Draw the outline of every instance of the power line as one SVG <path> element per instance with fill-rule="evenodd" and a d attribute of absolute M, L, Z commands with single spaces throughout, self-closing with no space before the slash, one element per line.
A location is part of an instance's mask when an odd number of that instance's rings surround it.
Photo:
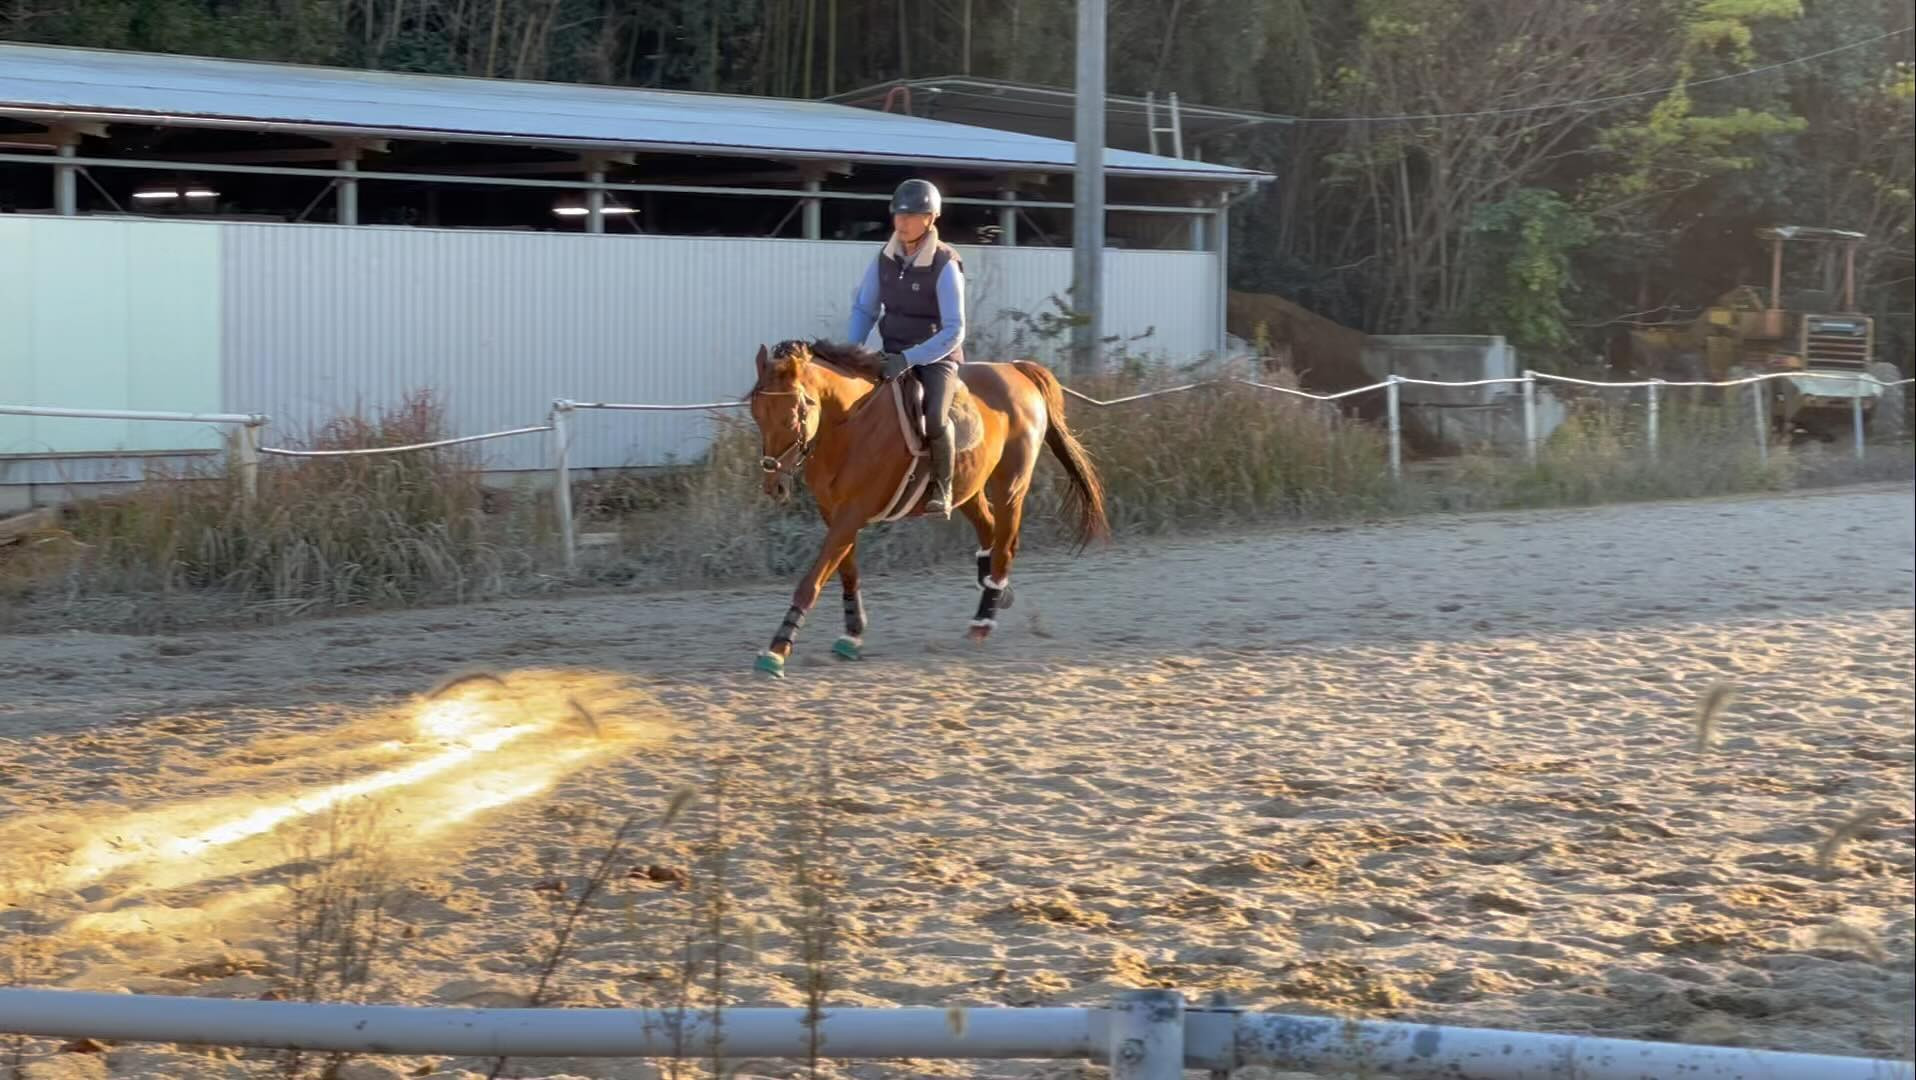
<path fill-rule="evenodd" d="M 1457 119 L 1571 109 L 1604 105 L 1739 79 L 1766 73 L 1864 47 L 1910 33 L 1916 26 L 1909 26 L 1869 38 L 1771 64 L 1707 78 L 1688 81 L 1658 88 L 1573 101 L 1460 112 L 1364 116 L 1320 117 L 1271 117 L 1291 123 L 1336 123 L 1399 122 L 1444 119 Z"/>
<path fill-rule="evenodd" d="M 1305 116 L 1192 105 L 1183 107 L 1187 118 L 1195 115 L 1232 116 L 1240 119 L 1240 123 L 1197 133 L 1194 137 L 1209 138 L 1269 123 L 1294 124 L 1342 124 L 1403 122 L 1443 119 L 1456 119 L 1596 107 L 1736 80 L 1766 73 L 1858 49 L 1913 32 L 1916 26 L 1909 26 L 1872 37 L 1755 68 L 1649 89 L 1572 101 L 1459 112 L 1385 115 Z M 988 89 L 967 89 L 961 79 L 958 85 L 926 85 L 936 80 L 916 80 L 936 97 L 954 97 L 994 103 L 988 111 L 1030 119 L 1045 119 L 1067 114 L 1074 91 L 1061 87 L 1017 85 L 1011 88 L 1023 92 L 1042 91 L 1067 100 L 1060 112 L 1042 115 L 1003 107 L 1012 102 Z M 1143 119 L 1149 114 L 1143 102 L 1107 97 L 1106 113 Z M 1025 102 L 1043 108 L 1036 101 Z"/>

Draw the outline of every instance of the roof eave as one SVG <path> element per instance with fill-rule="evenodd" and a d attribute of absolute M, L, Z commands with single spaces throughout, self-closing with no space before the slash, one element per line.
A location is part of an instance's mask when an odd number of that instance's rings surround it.
<path fill-rule="evenodd" d="M 980 171 L 1013 171 L 1070 174 L 1074 167 L 1052 162 L 881 154 L 832 150 L 798 150 L 715 143 L 614 141 L 448 129 L 381 126 L 350 126 L 292 121 L 0 103 L 0 115 L 50 125 L 81 122 L 139 124 L 289 134 L 327 138 L 382 138 L 522 146 L 589 151 L 640 151 L 805 161 L 832 160 L 882 164 L 913 165 L 931 162 Z M 1261 182 L 1265 174 L 1243 171 L 1159 169 L 1108 165 L 1105 172 L 1111 175 L 1233 185 Z"/>

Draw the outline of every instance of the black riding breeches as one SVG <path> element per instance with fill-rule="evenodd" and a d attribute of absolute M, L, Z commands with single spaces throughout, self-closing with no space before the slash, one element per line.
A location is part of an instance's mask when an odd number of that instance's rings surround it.
<path fill-rule="evenodd" d="M 917 373 L 924 388 L 924 408 L 926 436 L 929 441 L 936 441 L 947 436 L 950 430 L 950 411 L 957 389 L 959 378 L 958 365 L 950 360 L 942 360 L 917 367 Z"/>

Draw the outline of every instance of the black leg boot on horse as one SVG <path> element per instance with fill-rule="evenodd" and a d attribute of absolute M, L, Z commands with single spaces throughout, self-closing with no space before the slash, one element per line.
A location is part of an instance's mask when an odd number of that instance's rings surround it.
<path fill-rule="evenodd" d="M 924 507 L 926 514 L 948 519 L 955 508 L 953 489 L 954 465 L 954 431 L 950 416 L 959 378 L 957 365 L 948 360 L 920 366 L 917 374 L 924 388 L 924 429 L 931 473 Z"/>

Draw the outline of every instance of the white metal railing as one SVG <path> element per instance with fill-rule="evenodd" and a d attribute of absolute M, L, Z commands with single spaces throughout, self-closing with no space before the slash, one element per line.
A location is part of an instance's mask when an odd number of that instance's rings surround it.
<path fill-rule="evenodd" d="M 1247 1012 L 1220 1003 L 1192 1007 L 1177 990 L 1159 989 L 1124 992 L 1104 1008 L 827 1008 L 815 1014 L 803 1009 L 741 1008 L 710 1012 L 615 1009 L 485 1009 L 259 1001 L 34 989 L 0 989 L 0 1034 L 387 1054 L 805 1059 L 812 1054 L 837 1059 L 911 1058 L 956 1060 L 1077 1059 L 1107 1064 L 1114 1080 L 1177 1080 L 1186 1069 L 1203 1069 L 1220 1078 L 1246 1066 L 1414 1078 L 1474 1077 L 1478 1080 L 1613 1080 L 1683 1076 L 1777 1080 L 1913 1080 L 1909 1062 L 1567 1035 Z"/>
<path fill-rule="evenodd" d="M 192 423 L 234 428 L 233 437 L 229 439 L 230 466 L 240 480 L 244 496 L 249 499 L 256 497 L 261 433 L 270 418 L 263 414 L 211 413 L 94 409 L 0 404 L 0 415 Z"/>
<path fill-rule="evenodd" d="M 1210 388 L 1242 386 L 1327 404 L 1380 390 L 1385 393 L 1389 468 L 1393 478 L 1402 478 L 1402 386 L 1422 386 L 1459 389 L 1499 385 L 1521 386 L 1525 456 L 1533 464 L 1537 461 L 1540 439 L 1535 389 L 1540 380 L 1598 389 L 1646 389 L 1645 431 L 1647 451 L 1654 459 L 1660 451 L 1660 393 L 1663 389 L 1750 386 L 1757 448 L 1766 462 L 1769 454 L 1767 400 L 1762 384 L 1781 378 L 1814 378 L 1851 384 L 1853 451 L 1859 461 L 1867 455 L 1862 389 L 1866 384 L 1884 388 L 1914 384 L 1916 379 L 1880 380 L 1868 374 L 1801 371 L 1770 372 L 1726 381 L 1674 381 L 1657 379 L 1622 382 L 1604 382 L 1526 370 L 1522 376 L 1460 381 L 1430 380 L 1394 375 L 1375 383 L 1324 395 L 1236 376 L 1203 380 L 1102 400 L 1065 385 L 1064 394 L 1101 409 Z M 300 458 L 348 457 L 404 453 L 538 433 L 551 432 L 556 511 L 566 567 L 576 565 L 576 539 L 570 472 L 572 414 L 579 410 L 680 413 L 744 408 L 744 401 L 673 404 L 584 402 L 555 398 L 544 424 L 400 446 L 329 450 L 298 450 L 260 445 L 260 432 L 271 420 L 262 414 L 178 413 L 0 405 L 0 415 L 11 415 L 190 422 L 238 427 L 238 436 L 232 443 L 233 462 L 248 498 L 255 496 L 260 455 Z"/>

